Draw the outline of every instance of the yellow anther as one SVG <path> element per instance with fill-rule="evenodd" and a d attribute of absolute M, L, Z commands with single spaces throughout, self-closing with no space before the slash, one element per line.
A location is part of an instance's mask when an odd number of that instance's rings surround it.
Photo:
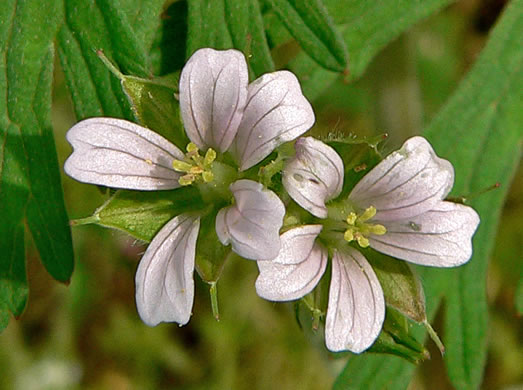
<path fill-rule="evenodd" d="M 361 222 L 365 222 L 370 219 L 374 217 L 376 213 L 376 209 L 374 206 L 370 206 L 364 211 L 358 219 Z"/>
<path fill-rule="evenodd" d="M 212 171 L 212 164 L 216 157 L 216 153 L 213 149 L 209 148 L 203 158 L 200 154 L 197 145 L 191 142 L 186 147 L 187 152 L 183 160 L 174 160 L 172 164 L 174 170 L 186 174 L 179 178 L 179 184 L 183 186 L 189 185 L 196 182 L 199 183 L 203 182 L 207 183 L 212 181 L 214 178 Z"/>
<path fill-rule="evenodd" d="M 172 164 L 174 170 L 178 171 L 179 172 L 189 172 L 192 167 L 192 165 L 186 162 L 178 160 L 174 160 Z"/>
<path fill-rule="evenodd" d="M 189 170 L 188 172 L 196 175 L 200 174 L 204 172 L 204 169 L 202 167 L 198 166 L 192 166 Z"/>
<path fill-rule="evenodd" d="M 198 148 L 197 145 L 192 142 L 191 142 L 187 145 L 186 149 L 188 153 L 191 153 L 198 152 Z"/>
<path fill-rule="evenodd" d="M 347 217 L 347 219 L 346 220 L 349 225 L 354 225 L 354 224 L 357 219 L 357 214 L 353 212 L 351 212 Z"/>
<path fill-rule="evenodd" d="M 361 247 L 365 248 L 369 246 L 369 241 L 368 237 L 372 234 L 377 235 L 381 235 L 385 234 L 387 230 L 382 224 L 365 223 L 376 215 L 376 209 L 373 205 L 366 209 L 359 216 L 353 212 L 349 213 L 346 219 L 347 224 L 349 225 L 347 229 L 344 233 L 344 239 L 348 242 L 356 240 Z"/>
<path fill-rule="evenodd" d="M 216 152 L 211 148 L 209 148 L 206 153 L 205 155 L 204 162 L 204 166 L 208 166 L 209 165 L 216 159 Z"/>
<path fill-rule="evenodd" d="M 382 225 L 378 224 L 374 225 L 370 225 L 370 231 L 372 234 L 379 235 L 383 235 L 387 232 L 386 228 Z"/>
<path fill-rule="evenodd" d="M 186 186 L 192 184 L 195 180 L 195 179 L 194 175 L 188 174 L 179 178 L 179 184 L 183 186 Z"/>
<path fill-rule="evenodd" d="M 367 248 L 369 245 L 369 241 L 367 238 L 360 234 L 357 234 L 356 238 L 359 245 L 363 248 Z"/>

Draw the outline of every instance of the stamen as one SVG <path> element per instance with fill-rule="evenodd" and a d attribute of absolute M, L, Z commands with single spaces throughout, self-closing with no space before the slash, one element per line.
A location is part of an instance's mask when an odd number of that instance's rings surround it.
<path fill-rule="evenodd" d="M 382 235 L 386 233 L 386 228 L 380 224 L 365 223 L 376 215 L 376 209 L 373 205 L 364 210 L 359 217 L 355 212 L 350 212 L 345 220 L 349 226 L 344 233 L 344 238 L 347 242 L 356 241 L 363 248 L 369 247 L 369 241 L 368 237 L 372 234 L 377 235 Z"/>
<path fill-rule="evenodd" d="M 360 234 L 357 234 L 356 238 L 359 245 L 363 248 L 367 248 L 369 245 L 369 241 L 367 238 Z"/>
<path fill-rule="evenodd" d="M 365 210 L 359 218 L 358 218 L 360 222 L 365 222 L 375 216 L 376 212 L 376 208 L 374 206 L 370 206 Z"/>
<path fill-rule="evenodd" d="M 347 216 L 347 220 L 346 220 L 349 225 L 354 225 L 354 224 L 357 219 L 357 214 L 353 212 L 352 212 Z"/>
<path fill-rule="evenodd" d="M 179 172 L 188 172 L 192 167 L 191 165 L 183 161 L 178 160 L 174 160 L 172 164 L 174 170 L 175 170 Z"/>
<path fill-rule="evenodd" d="M 214 178 L 212 171 L 212 164 L 216 158 L 216 152 L 210 147 L 203 158 L 199 153 L 198 146 L 191 142 L 186 147 L 187 152 L 183 160 L 174 160 L 172 164 L 174 170 L 186 174 L 179 178 L 179 184 L 183 186 L 190 185 L 196 182 L 199 183 L 205 182 L 206 183 L 211 182 Z"/>

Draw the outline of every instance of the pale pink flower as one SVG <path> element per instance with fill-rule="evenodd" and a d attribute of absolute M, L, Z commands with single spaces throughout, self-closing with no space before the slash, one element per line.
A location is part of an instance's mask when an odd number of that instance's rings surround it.
<path fill-rule="evenodd" d="M 260 274 L 256 282 L 256 290 L 261 297 L 275 301 L 286 301 L 300 298 L 312 291 L 324 273 L 329 251 L 332 255 L 332 272 L 325 330 L 326 346 L 332 351 L 348 350 L 359 353 L 370 347 L 381 331 L 385 313 L 385 303 L 382 289 L 372 268 L 364 256 L 347 242 L 352 242 L 416 264 L 440 267 L 458 266 L 468 261 L 473 253 L 471 239 L 479 223 L 479 217 L 472 208 L 444 200 L 452 187 L 454 179 L 453 167 L 449 162 L 436 156 L 430 144 L 423 137 L 414 137 L 406 141 L 400 150 L 392 153 L 367 174 L 353 189 L 347 199 L 328 204 L 341 193 L 344 174 L 342 160 L 332 147 L 310 137 L 296 141 L 296 155 L 284 168 L 283 183 L 290 196 L 301 206 L 320 219 L 317 224 L 294 227 L 281 235 L 282 250 L 272 262 L 258 261 Z"/>
<path fill-rule="evenodd" d="M 193 54 L 182 71 L 180 81 L 180 109 L 186 131 L 191 142 L 201 149 L 208 150 L 214 149 L 220 153 L 229 152 L 236 161 L 239 171 L 247 170 L 261 161 L 281 144 L 294 139 L 309 129 L 314 122 L 314 114 L 310 105 L 303 95 L 296 77 L 291 72 L 283 71 L 266 74 L 248 85 L 248 70 L 243 54 L 235 50 L 219 51 L 202 48 Z M 173 168 L 173 162 L 182 161 L 186 155 L 166 139 L 146 128 L 124 120 L 111 118 L 91 118 L 78 123 L 68 131 L 67 138 L 75 150 L 64 165 L 65 172 L 78 181 L 117 188 L 137 190 L 162 190 L 179 188 L 181 179 L 191 182 L 183 174 Z M 136 300 L 139 313 L 144 322 L 152 326 L 162 322 L 177 322 L 182 325 L 189 321 L 194 297 L 193 273 L 200 218 L 198 214 L 185 213 L 175 217 L 160 229 L 147 248 L 136 274 Z M 280 246 L 279 232 L 285 211 L 283 203 L 273 192 L 264 188 L 262 184 L 249 180 L 242 179 L 234 182 L 229 187 L 235 203 L 219 211 L 216 220 L 216 231 L 221 242 L 225 245 L 231 244 L 233 250 L 241 256 L 251 259 L 272 259 L 278 254 Z M 204 170 L 209 168 L 215 158 L 206 156 Z"/>

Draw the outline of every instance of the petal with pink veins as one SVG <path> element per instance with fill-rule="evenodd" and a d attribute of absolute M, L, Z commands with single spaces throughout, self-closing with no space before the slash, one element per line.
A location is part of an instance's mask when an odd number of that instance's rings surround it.
<path fill-rule="evenodd" d="M 290 71 L 279 71 L 273 73 L 265 74 L 249 85 L 249 89 L 246 107 L 234 141 L 231 147 L 231 151 L 236 158 L 242 171 L 255 165 L 271 153 L 275 148 L 284 143 L 293 140 L 311 128 L 315 119 L 311 105 L 303 95 L 298 80 Z"/>
<path fill-rule="evenodd" d="M 275 301 L 287 301 L 301 298 L 312 291 L 322 277 L 326 267 L 328 256 L 327 250 L 314 241 L 322 229 L 322 225 L 306 225 L 289 230 L 281 235 L 281 250 L 277 257 L 269 261 L 257 261 L 260 272 L 256 282 L 256 289 L 259 296 L 265 299 Z"/>
<path fill-rule="evenodd" d="M 196 244 L 199 228 L 199 218 L 183 214 L 173 218 L 159 231 L 149 245 L 139 264 L 135 278 L 136 286 L 136 302 L 139 315 L 148 326 L 155 326 L 162 322 L 176 322 L 183 326 L 189 321 L 193 304 L 194 294 L 194 283 L 193 276 Z"/>
<path fill-rule="evenodd" d="M 421 137 L 413 137 L 406 141 L 401 149 L 392 153 L 375 167 L 360 180 L 349 195 L 349 199 L 360 209 L 364 210 L 373 205 L 377 211 L 374 220 L 391 221 L 409 218 L 423 213 L 429 210 L 437 203 L 447 196 L 454 182 L 454 171 L 452 165 L 446 160 L 437 157 L 429 142 Z"/>
<path fill-rule="evenodd" d="M 65 162 L 64 171 L 73 178 L 81 182 L 117 188 L 140 190 L 154 190 L 173 189 L 180 186 L 178 182 L 180 175 L 172 167 L 173 159 L 183 159 L 184 155 L 178 148 L 161 136 L 150 130 L 125 120 L 110 118 L 91 118 L 82 121 L 73 126 L 67 133 L 66 138 L 73 147 L 73 152 Z"/>
<path fill-rule="evenodd" d="M 349 350 L 355 353 L 361 353 L 372 345 L 380 333 L 385 315 L 385 303 L 382 288 L 372 268 L 363 255 L 355 249 L 349 247 L 341 251 L 336 251 L 333 256 L 332 263 L 332 275 L 330 287 L 325 329 L 326 344 L 328 349 L 335 352 Z"/>
<path fill-rule="evenodd" d="M 221 152 L 225 152 L 231 144 L 235 136 L 241 120 L 247 97 L 248 75 L 247 66 L 243 54 L 236 50 L 217 51 L 213 49 L 205 48 L 197 51 L 192 55 L 182 70 L 180 81 L 180 109 L 186 132 L 191 141 L 201 149 L 213 148 Z"/>
<path fill-rule="evenodd" d="M 283 183 L 285 188 L 291 197 L 302 207 L 318 218 L 327 218 L 327 210 L 325 202 L 338 196 L 342 189 L 344 172 L 343 163 L 340 157 L 334 149 L 322 142 L 311 137 L 299 138 L 295 145 L 296 155 L 285 167 L 283 171 Z"/>
<path fill-rule="evenodd" d="M 472 254 L 472 237 L 479 224 L 479 215 L 470 207 L 450 202 L 441 201 L 430 210 L 422 214 L 405 220 L 382 222 L 387 230 L 386 234 L 379 236 L 371 235 L 369 241 L 372 248 L 378 251 L 403 260 L 422 265 L 440 267 L 452 267 L 461 265 L 467 262 Z"/>
<path fill-rule="evenodd" d="M 280 248 L 279 231 L 283 223 L 285 208 L 282 202 L 275 193 L 264 188 L 262 184 L 251 180 L 238 180 L 230 185 L 230 189 L 234 196 L 235 202 L 232 206 L 226 207 L 219 211 L 216 218 L 216 232 L 221 243 L 225 245 L 231 244 L 234 251 L 244 258 L 255 260 L 269 260 L 274 258 L 278 255 Z"/>

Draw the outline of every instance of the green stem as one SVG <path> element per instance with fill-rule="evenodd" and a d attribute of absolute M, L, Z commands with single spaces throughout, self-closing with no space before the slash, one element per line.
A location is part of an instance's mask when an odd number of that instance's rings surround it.
<path fill-rule="evenodd" d="M 102 50 L 98 50 L 97 53 L 98 56 L 104 64 L 119 80 L 123 80 L 125 76 L 120 71 L 105 55 Z"/>
<path fill-rule="evenodd" d="M 445 348 L 441 340 L 435 331 L 425 318 L 423 323 L 429 335 L 429 336 L 437 346 L 439 349 L 442 356 L 445 354 Z"/>
<path fill-rule="evenodd" d="M 98 216 L 94 215 L 88 217 L 70 220 L 70 226 L 75 226 L 91 224 L 97 223 L 100 221 Z"/>
<path fill-rule="evenodd" d="M 314 309 L 312 312 L 313 316 L 312 329 L 316 332 L 319 328 L 321 316 L 321 311 L 317 309 Z"/>
<path fill-rule="evenodd" d="M 217 294 L 217 282 L 216 281 L 210 283 L 210 289 L 211 305 L 214 318 L 218 321 L 220 320 L 219 315 L 218 301 Z"/>

